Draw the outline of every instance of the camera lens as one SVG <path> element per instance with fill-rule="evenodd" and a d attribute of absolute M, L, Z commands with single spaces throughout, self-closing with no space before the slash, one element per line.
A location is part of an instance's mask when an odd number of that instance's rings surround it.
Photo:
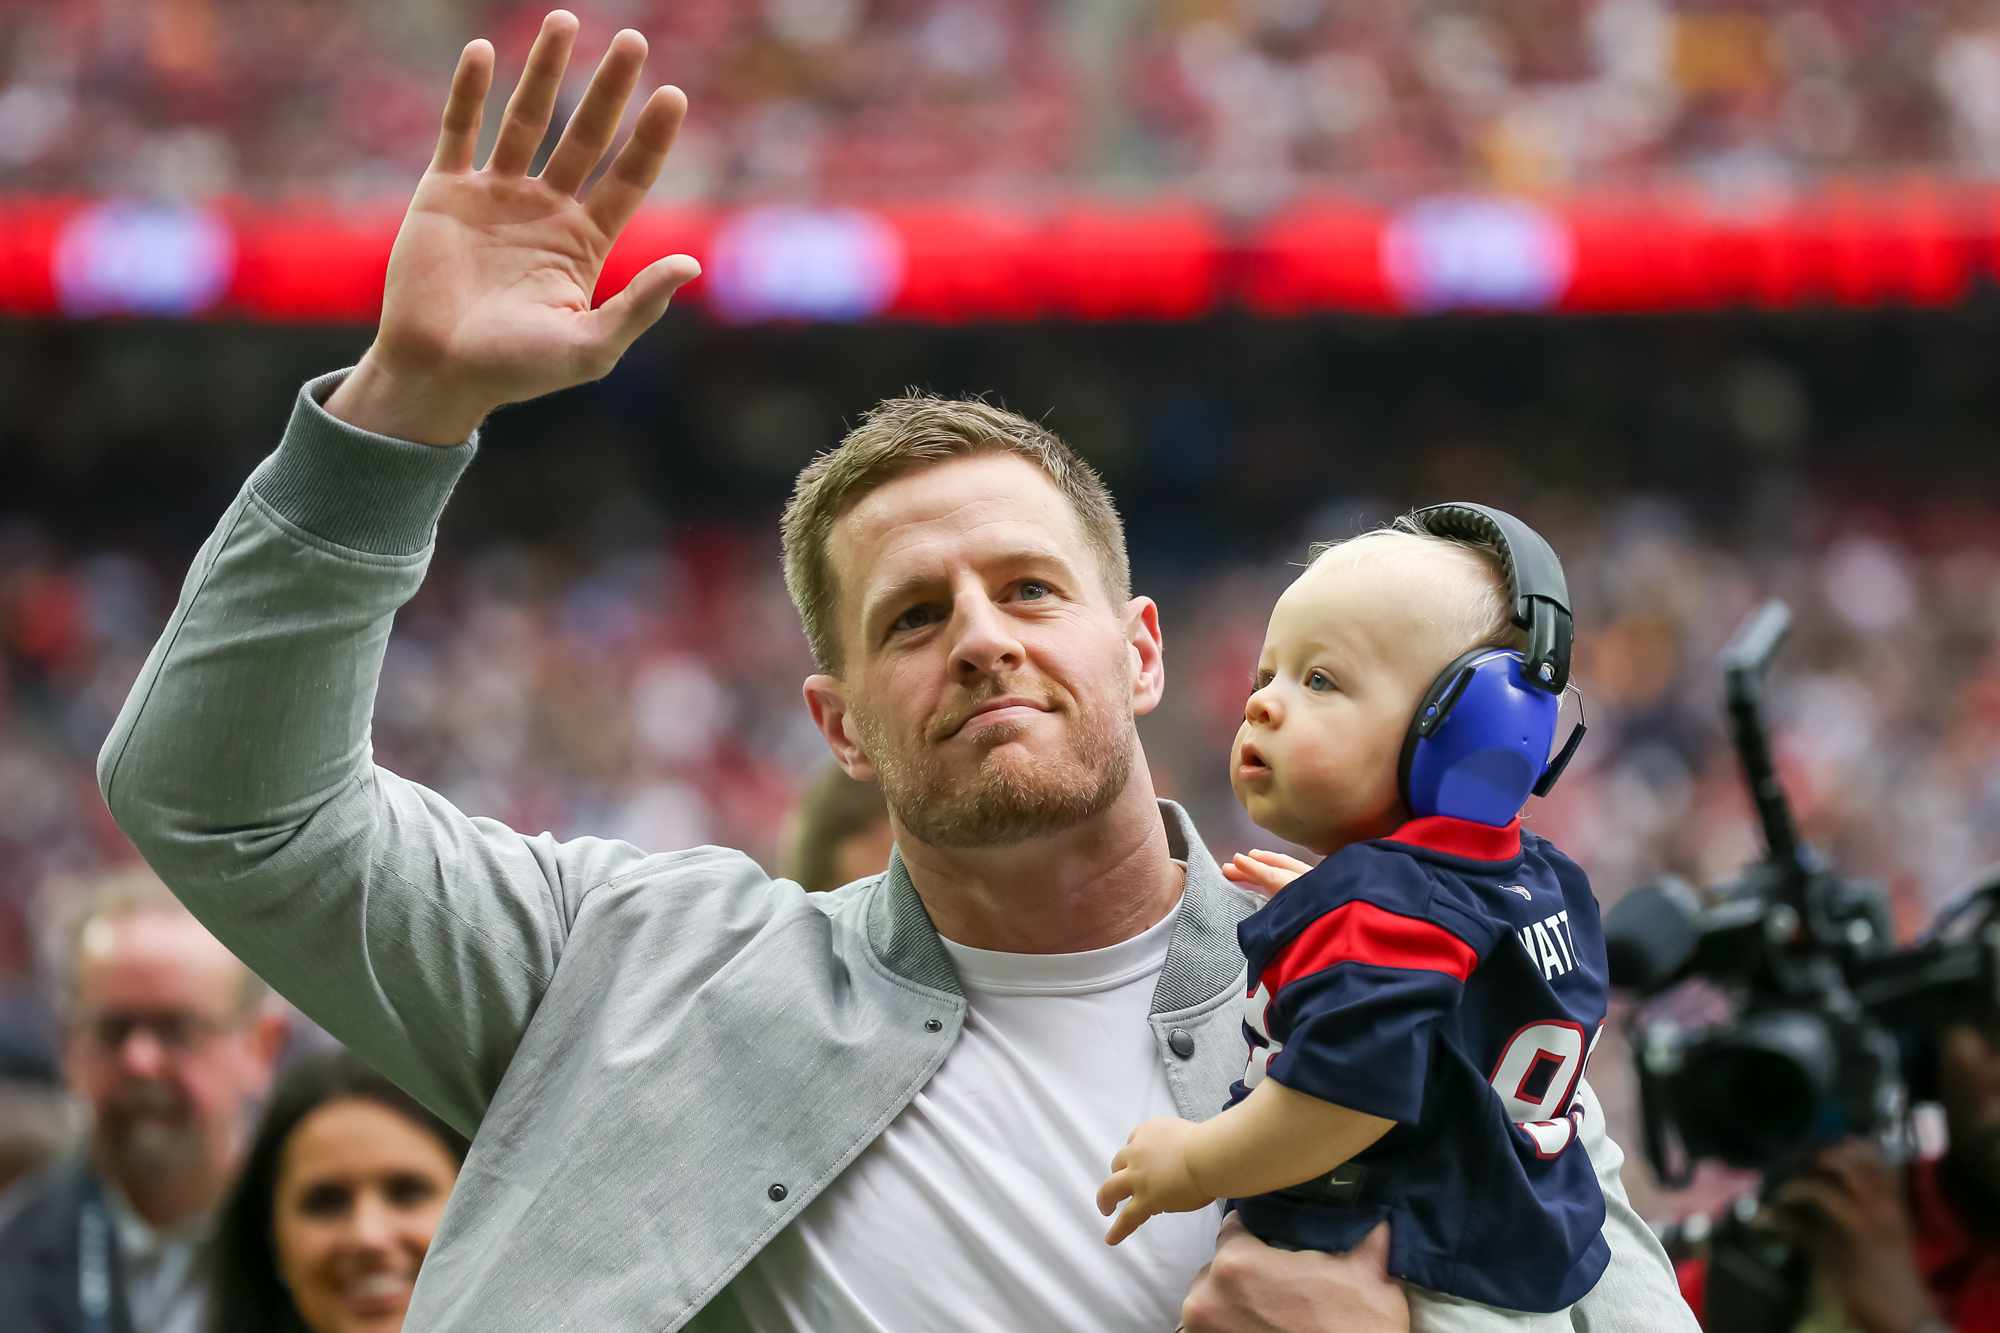
<path fill-rule="evenodd" d="M 1751 1015 L 1733 1029 L 1708 1038 L 1689 1051 L 1671 1094 L 1687 1148 L 1696 1155 L 1717 1157 L 1731 1166 L 1746 1169 L 1766 1168 L 1819 1138 L 1829 1119 L 1840 1120 L 1837 1041 L 1825 1019 L 1811 1012 L 1780 1010 Z"/>

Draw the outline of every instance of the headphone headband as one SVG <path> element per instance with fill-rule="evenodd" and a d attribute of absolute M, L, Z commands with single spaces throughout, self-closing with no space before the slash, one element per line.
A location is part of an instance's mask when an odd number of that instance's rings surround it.
<path fill-rule="evenodd" d="M 1501 510 L 1473 503 L 1451 502 L 1415 510 L 1411 517 L 1423 530 L 1442 537 L 1491 543 L 1499 547 L 1514 623 L 1529 633 L 1525 676 L 1532 685 L 1559 696 L 1569 682 L 1573 627 L 1566 581 L 1559 559 L 1546 541 L 1523 521 Z"/>

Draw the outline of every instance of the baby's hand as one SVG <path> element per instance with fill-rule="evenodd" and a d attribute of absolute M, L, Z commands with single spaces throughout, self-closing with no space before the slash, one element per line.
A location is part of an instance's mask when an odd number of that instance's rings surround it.
<path fill-rule="evenodd" d="M 1195 1182 L 1186 1162 L 1185 1140 L 1197 1127 L 1191 1122 L 1176 1118 L 1158 1118 L 1140 1124 L 1112 1160 L 1112 1173 L 1096 1194 L 1099 1213 L 1109 1217 L 1122 1199 L 1125 1203 L 1106 1236 L 1107 1244 L 1116 1245 L 1157 1212 L 1188 1212 L 1205 1206 L 1214 1199 Z"/>
<path fill-rule="evenodd" d="M 1268 896 L 1273 895 L 1294 879 L 1312 869 L 1309 865 L 1288 855 L 1262 850 L 1238 853 L 1220 867 L 1223 875 L 1232 882 Z"/>

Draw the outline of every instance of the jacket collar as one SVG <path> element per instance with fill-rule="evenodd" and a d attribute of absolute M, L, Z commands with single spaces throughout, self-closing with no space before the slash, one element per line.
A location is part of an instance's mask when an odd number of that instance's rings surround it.
<path fill-rule="evenodd" d="M 1244 966 L 1236 941 L 1236 924 L 1259 906 L 1259 900 L 1229 883 L 1201 840 L 1187 812 L 1173 801 L 1158 801 L 1171 856 L 1187 864 L 1186 886 L 1169 938 L 1168 952 L 1150 1009 L 1155 1014 L 1179 1011 L 1209 999 L 1234 983 Z M 898 852 L 892 851 L 889 867 L 872 888 L 866 914 L 869 944 L 888 969 L 911 983 L 963 999 L 957 975 Z"/>

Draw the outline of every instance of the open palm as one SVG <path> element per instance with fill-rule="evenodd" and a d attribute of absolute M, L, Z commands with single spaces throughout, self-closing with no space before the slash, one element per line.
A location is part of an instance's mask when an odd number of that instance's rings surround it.
<path fill-rule="evenodd" d="M 546 133 L 578 27 L 573 16 L 558 9 L 544 20 L 484 168 L 472 163 L 495 61 L 491 45 L 481 39 L 466 45 L 455 72 L 434 157 L 420 182 L 391 252 L 378 337 L 368 353 L 369 371 L 422 387 L 437 427 L 425 434 L 463 437 L 487 410 L 603 376 L 664 310 L 675 290 L 700 272 L 686 255 L 669 255 L 640 272 L 623 291 L 593 311 L 590 299 L 607 254 L 661 170 L 687 106 L 678 88 L 660 87 L 645 101 L 628 142 L 587 192 L 582 188 L 610 145 L 648 53 L 644 37 L 630 29 L 617 33 L 540 175 L 526 175 L 536 149 Z"/>

